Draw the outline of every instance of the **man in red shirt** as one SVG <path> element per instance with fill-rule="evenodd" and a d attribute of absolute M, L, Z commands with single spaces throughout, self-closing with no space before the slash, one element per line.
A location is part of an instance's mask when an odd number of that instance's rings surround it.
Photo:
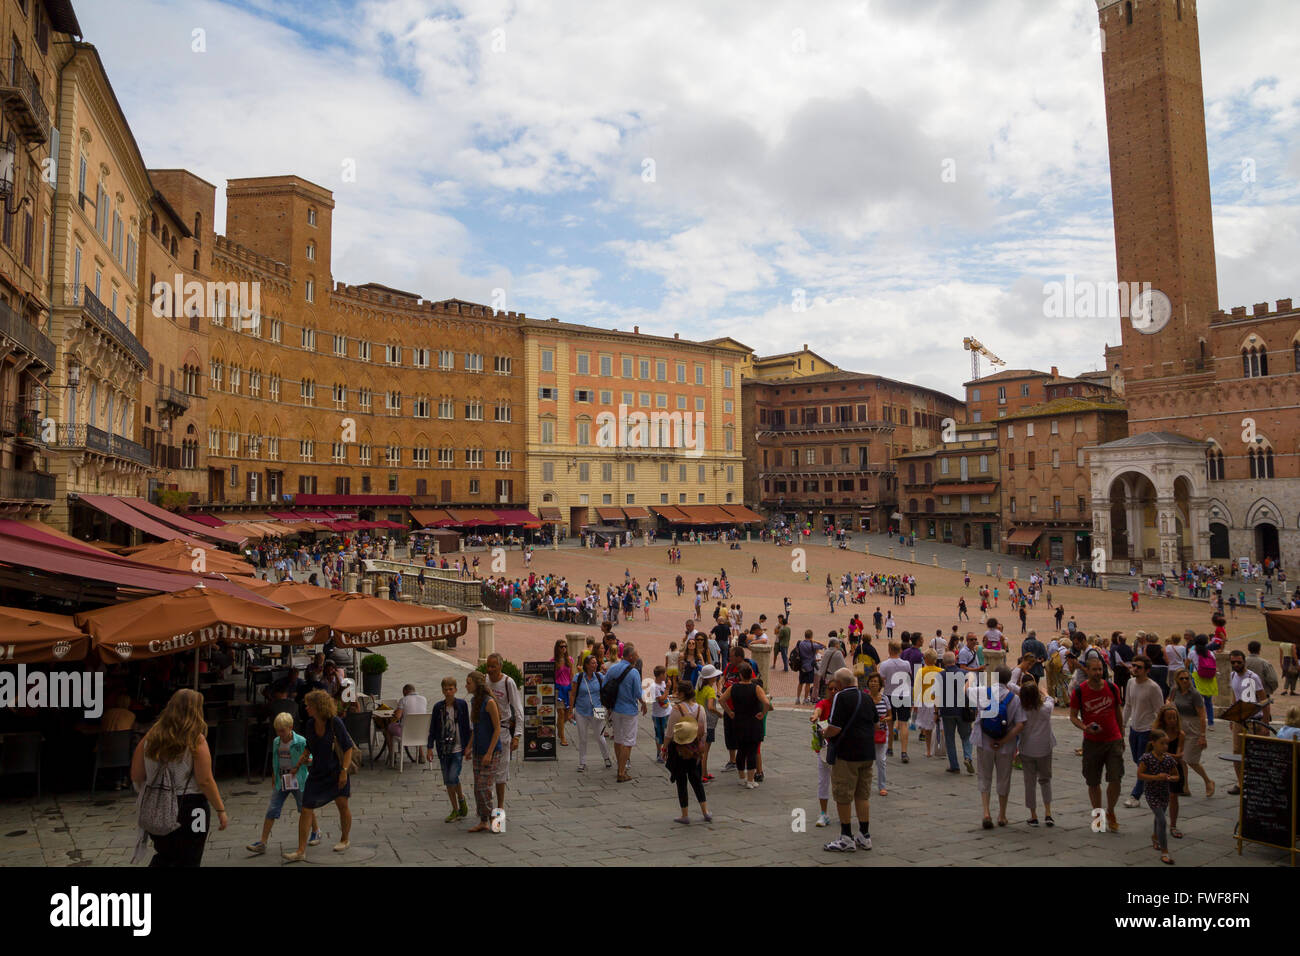
<path fill-rule="evenodd" d="M 1120 830 L 1115 808 L 1120 794 L 1124 771 L 1123 718 L 1119 691 L 1111 681 L 1104 679 L 1101 657 L 1094 655 L 1087 658 L 1088 679 L 1075 689 L 1070 700 L 1070 719 L 1084 734 L 1082 768 L 1094 812 L 1101 807 L 1101 777 L 1104 768 L 1107 782 L 1106 818 L 1108 827 L 1112 832 Z"/>

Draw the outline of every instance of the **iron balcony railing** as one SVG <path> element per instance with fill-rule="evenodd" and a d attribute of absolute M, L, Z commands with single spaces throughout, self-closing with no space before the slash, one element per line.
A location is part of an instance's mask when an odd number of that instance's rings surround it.
<path fill-rule="evenodd" d="M 0 499 L 45 500 L 53 500 L 55 496 L 55 476 L 46 473 L 8 470 L 0 473 Z"/>
<path fill-rule="evenodd" d="M 170 406 L 182 414 L 190 408 L 190 397 L 180 389 L 167 385 L 160 385 L 158 391 L 158 404 L 165 407 Z"/>
<path fill-rule="evenodd" d="M 144 446 L 132 440 L 106 432 L 96 427 L 85 424 L 60 423 L 56 429 L 56 446 L 60 448 L 73 449 L 83 448 L 106 456 L 115 457 L 146 466 L 152 465 L 152 457 L 148 449 Z"/>
<path fill-rule="evenodd" d="M 879 431 L 883 430 L 892 431 L 897 427 L 894 423 L 881 420 L 822 423 L 785 423 L 781 424 L 763 423 L 756 427 L 759 434 L 771 433 L 786 434 L 829 432 L 841 432 L 859 430 Z"/>
<path fill-rule="evenodd" d="M 150 466 L 152 462 L 152 457 L 148 449 L 138 442 L 115 435 L 110 435 L 109 454 L 116 457 L 124 459 L 143 466 Z"/>
<path fill-rule="evenodd" d="M 69 286 L 65 291 L 65 301 L 70 304 L 80 305 L 83 313 L 94 324 L 109 335 L 118 345 L 131 355 L 140 366 L 147 369 L 150 364 L 150 355 L 127 325 L 115 316 L 92 291 L 88 286 Z"/>
<path fill-rule="evenodd" d="M 14 435 L 19 438 L 38 441 L 41 435 L 41 409 L 32 401 L 21 402 L 7 403 L 0 407 L 0 434 Z"/>
<path fill-rule="evenodd" d="M 43 144 L 49 139 L 51 126 L 49 112 L 41 92 L 39 80 L 27 67 L 21 56 L 15 56 L 0 61 L 0 100 L 12 115 L 15 124 L 27 139 Z"/>
<path fill-rule="evenodd" d="M 0 300 L 0 332 L 14 342 L 52 372 L 55 366 L 56 350 L 54 342 L 36 326 L 26 320 L 22 315 L 7 304 Z"/>

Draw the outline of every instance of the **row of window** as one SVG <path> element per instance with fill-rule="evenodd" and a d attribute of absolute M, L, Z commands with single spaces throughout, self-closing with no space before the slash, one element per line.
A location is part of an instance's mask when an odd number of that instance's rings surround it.
<path fill-rule="evenodd" d="M 1025 457 L 1025 464 L 1028 470 L 1036 469 L 1036 455 L 1035 451 L 1028 451 Z M 1057 468 L 1061 467 L 1061 457 L 1059 449 L 1052 449 L 1051 454 L 1051 468 Z M 1076 466 L 1080 468 L 1085 467 L 1085 456 L 1083 448 L 1076 449 L 1075 462 Z M 1007 455 L 1006 468 L 1008 472 L 1016 470 L 1015 453 L 1008 451 Z"/>
<path fill-rule="evenodd" d="M 691 434 L 687 436 L 686 429 L 674 426 L 669 422 L 660 420 L 649 424 L 646 429 L 644 448 L 660 448 L 705 447 L 705 423 L 691 425 Z M 593 421 L 586 417 L 575 420 L 574 444 L 584 446 L 593 445 Z M 555 428 L 556 422 L 552 419 L 544 418 L 539 421 L 539 442 L 544 445 L 555 444 L 556 436 Z M 723 427 L 724 451 L 735 451 L 735 428 L 729 424 Z"/>
<path fill-rule="evenodd" d="M 1083 496 L 1078 496 L 1076 506 L 1076 514 L 1081 517 L 1086 517 L 1089 513 Z M 1053 497 L 1051 513 L 1057 516 L 1062 515 L 1062 505 L 1060 497 Z M 1037 496 L 1029 496 L 1029 514 L 1038 514 L 1038 501 Z M 1009 497 L 1009 514 L 1017 514 L 1017 501 L 1016 497 Z"/>
<path fill-rule="evenodd" d="M 944 506 L 950 506 L 954 497 L 959 498 L 959 508 L 962 513 L 968 513 L 972 511 L 972 497 L 978 497 L 980 506 L 991 506 L 991 495 L 984 494 L 979 496 L 965 495 L 940 495 L 940 503 Z M 934 513 L 936 508 L 935 498 L 927 498 L 924 502 L 924 513 Z M 908 501 L 908 512 L 914 514 L 919 513 L 918 504 L 918 499 L 913 498 Z"/>
<path fill-rule="evenodd" d="M 669 382 L 669 361 L 664 359 L 652 359 L 621 356 L 620 378 Z M 575 365 L 571 373 L 584 376 L 596 374 L 603 378 L 614 378 L 614 355 L 597 355 L 597 372 L 593 373 L 592 356 L 587 352 L 578 352 L 575 356 Z M 542 349 L 540 354 L 542 372 L 555 372 L 555 349 Z M 688 362 L 675 362 L 675 381 L 680 384 L 688 384 Z M 705 386 L 705 365 L 696 362 L 693 367 L 694 385 Z M 733 368 L 723 368 L 723 388 L 733 388 Z"/>
<path fill-rule="evenodd" d="M 855 490 L 859 492 L 870 492 L 869 479 L 865 477 L 854 479 L 822 480 L 805 480 L 801 482 L 792 479 L 788 481 L 780 478 L 763 480 L 763 492 L 781 494 L 801 491 L 815 493 L 820 492 L 851 492 Z M 885 489 L 888 490 L 889 482 L 886 478 Z"/>
<path fill-rule="evenodd" d="M 1273 452 L 1271 448 L 1251 448 L 1247 454 L 1249 469 L 1249 478 L 1254 479 L 1271 479 L 1275 477 Z M 1221 450 L 1213 449 L 1207 453 L 1207 475 L 1210 480 L 1225 480 L 1226 476 L 1224 457 Z"/>
<path fill-rule="evenodd" d="M 822 425 L 848 425 L 855 422 L 872 422 L 869 402 L 854 405 L 817 406 L 794 409 L 776 409 L 758 408 L 759 424 L 778 430 L 789 428 L 810 428 Z M 879 421 L 906 426 L 934 429 L 939 429 L 942 424 L 942 416 L 930 412 L 882 403 Z"/>
<path fill-rule="evenodd" d="M 675 469 L 677 483 L 687 483 L 689 465 L 678 465 L 674 468 L 668 464 L 659 464 L 658 469 L 658 478 L 661 483 L 667 483 Z M 577 480 L 582 483 L 591 481 L 592 462 L 576 462 Z M 600 481 L 608 483 L 614 481 L 614 463 L 596 463 L 599 467 Z M 556 473 L 556 462 L 546 461 L 542 463 L 542 479 L 545 483 L 554 481 Z M 624 481 L 635 482 L 637 478 L 637 464 L 629 463 L 624 466 Z M 708 480 L 709 466 L 700 464 L 695 467 L 696 482 L 702 484 Z M 735 466 L 728 464 L 720 474 L 725 474 L 725 481 L 730 483 L 735 481 Z M 566 468 L 567 472 L 575 470 L 573 464 L 569 463 Z"/>
<path fill-rule="evenodd" d="M 591 506 L 590 494 L 583 493 L 578 495 L 578 505 L 583 506 Z M 601 496 L 601 505 L 612 505 L 614 494 L 604 492 Z M 622 504 L 633 505 L 637 504 L 635 493 L 627 493 Z M 658 504 L 663 505 L 669 505 L 669 493 L 660 493 Z M 554 493 L 543 493 L 542 501 L 546 503 L 553 503 L 555 499 Z M 688 496 L 686 493 L 678 493 L 676 504 L 686 504 Z M 734 495 L 731 491 L 725 493 L 724 503 L 731 504 L 734 500 Z M 703 504 L 706 499 L 705 493 L 697 493 L 697 502 Z"/>
<path fill-rule="evenodd" d="M 629 408 L 638 407 L 668 409 L 669 397 L 667 393 L 657 393 L 622 391 L 620 395 L 620 403 Z M 613 390 L 596 390 L 579 388 L 573 391 L 573 402 L 580 404 L 594 404 L 599 398 L 599 404 L 609 406 L 613 404 Z M 540 401 L 558 401 L 559 389 L 553 386 L 541 386 L 538 390 L 538 396 Z M 690 396 L 677 395 L 675 399 L 676 409 L 680 411 L 689 411 Z M 705 412 L 706 400 L 702 397 L 695 397 L 693 403 L 695 412 Z M 723 402 L 723 413 L 734 414 L 734 401 L 726 398 Z"/>
<path fill-rule="evenodd" d="M 210 455 L 243 456 L 253 459 L 264 457 L 270 461 L 280 461 L 280 437 L 241 434 L 233 431 L 226 432 L 223 452 L 223 434 L 218 428 L 209 428 L 209 451 Z M 458 449 L 450 447 L 432 449 L 428 446 L 410 447 L 410 465 L 416 468 L 428 468 L 435 461 L 438 468 L 457 468 Z M 406 449 L 396 444 L 378 448 L 385 464 L 396 467 L 402 465 Z M 463 468 L 480 469 L 485 467 L 485 451 L 481 448 L 463 448 Z M 313 462 L 317 461 L 316 442 L 311 439 L 298 439 L 298 461 Z M 345 465 L 348 460 L 347 443 L 333 441 L 330 445 L 330 462 Z M 495 467 L 501 471 L 513 468 L 513 452 L 509 449 L 501 449 L 494 452 Z M 359 464 L 372 465 L 377 450 L 371 444 L 358 444 Z"/>

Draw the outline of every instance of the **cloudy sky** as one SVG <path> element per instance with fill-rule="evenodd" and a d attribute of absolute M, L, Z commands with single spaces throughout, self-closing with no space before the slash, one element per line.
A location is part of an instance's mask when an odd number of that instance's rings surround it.
<path fill-rule="evenodd" d="M 1102 78 L 1094 0 L 763 0 L 437 3 L 432 0 L 80 0 L 75 5 L 87 40 L 97 45 L 149 166 L 186 167 L 219 186 L 228 178 L 296 173 L 335 193 L 333 278 L 350 284 L 375 281 L 435 298 L 488 301 L 503 288 L 508 308 L 543 317 L 702 338 L 729 334 L 765 354 L 809 345 L 842 367 L 885 374 L 959 394 L 970 368 L 961 337 L 974 334 L 1013 367 L 1059 367 L 1068 374 L 1098 367 L 1104 342 L 1118 342 L 1118 319 L 1046 319 L 1043 284 L 1064 279 L 1114 281 L 1115 270 Z M 1300 296 L 1300 72 L 1293 67 L 1300 8 L 1296 0 L 1202 0 L 1199 5 L 1221 306 Z"/>

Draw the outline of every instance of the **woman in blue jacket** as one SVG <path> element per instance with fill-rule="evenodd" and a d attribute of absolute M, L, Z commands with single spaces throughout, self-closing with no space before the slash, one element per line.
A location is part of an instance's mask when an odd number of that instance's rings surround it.
<path fill-rule="evenodd" d="M 440 764 L 443 779 L 451 804 L 451 811 L 444 822 L 451 822 L 467 816 L 468 806 L 460 782 L 464 750 L 472 738 L 468 702 L 456 698 L 457 684 L 454 678 L 446 677 L 440 683 L 445 698 L 433 707 L 427 746 L 427 759 L 431 761 L 436 751 Z"/>
<path fill-rule="evenodd" d="M 260 840 L 246 846 L 247 851 L 256 854 L 264 853 L 275 821 L 280 817 L 284 802 L 289 796 L 293 798 L 300 814 L 302 810 L 302 794 L 309 771 L 305 765 L 294 770 L 307 747 L 305 738 L 294 731 L 293 716 L 285 711 L 276 715 L 273 726 L 276 735 L 271 744 L 275 757 L 275 771 L 272 775 L 273 793 L 267 809 Z M 317 845 L 320 841 L 320 834 L 314 830 L 309 837 L 309 845 Z"/>

